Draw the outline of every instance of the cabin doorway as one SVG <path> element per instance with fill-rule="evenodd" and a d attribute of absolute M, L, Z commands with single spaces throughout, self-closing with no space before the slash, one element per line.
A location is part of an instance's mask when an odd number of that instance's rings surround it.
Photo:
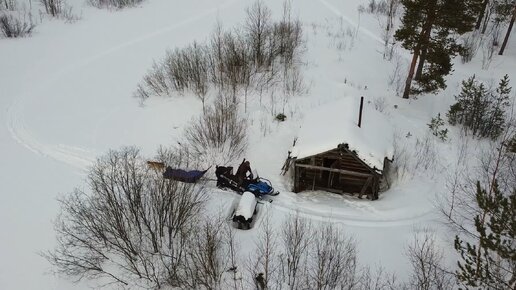
<path fill-rule="evenodd" d="M 321 176 L 321 182 L 324 187 L 328 187 L 331 188 L 332 186 L 332 175 L 330 171 L 322 171 Z M 337 161 L 336 159 L 328 158 L 323 158 L 323 167 L 328 168 L 332 168 L 332 167 L 335 163 Z"/>

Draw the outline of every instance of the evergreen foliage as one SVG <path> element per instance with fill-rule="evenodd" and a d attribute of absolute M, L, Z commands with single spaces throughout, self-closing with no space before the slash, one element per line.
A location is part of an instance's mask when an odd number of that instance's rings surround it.
<path fill-rule="evenodd" d="M 513 13 L 514 7 L 514 1 L 512 0 L 496 0 L 493 5 L 494 11 L 494 17 L 493 21 L 498 22 L 507 22 L 510 20 Z"/>
<path fill-rule="evenodd" d="M 455 248 L 461 257 L 458 263 L 457 277 L 463 286 L 481 287 L 483 289 L 513 289 L 516 284 L 516 246 L 515 242 L 516 230 L 516 187 L 509 193 L 501 192 L 495 180 L 490 190 L 483 189 L 479 181 L 477 184 L 476 201 L 481 213 L 475 217 L 476 242 L 469 242 L 456 235 L 455 242 Z"/>
<path fill-rule="evenodd" d="M 402 42 L 402 46 L 413 52 L 413 58 L 411 63 L 403 97 L 408 98 L 410 94 L 414 94 L 426 92 L 435 92 L 446 87 L 444 76 L 448 75 L 452 69 L 451 58 L 461 51 L 461 46 L 456 43 L 454 36 L 463 34 L 474 29 L 475 16 L 480 8 L 480 0 L 401 0 L 405 10 L 402 20 L 402 26 L 395 32 L 395 39 Z M 414 74 L 418 85 L 415 89 L 410 88 Z M 415 71 L 416 63 L 418 63 L 417 73 Z"/>
<path fill-rule="evenodd" d="M 462 89 L 460 94 L 456 98 L 457 102 L 451 106 L 448 115 L 450 124 L 454 125 L 459 124 L 463 126 L 466 131 L 470 131 L 474 136 L 496 139 L 503 131 L 505 127 L 505 112 L 509 104 L 509 96 L 512 88 L 509 85 L 509 78 L 506 74 L 501 80 L 497 89 L 493 91 L 489 89 L 482 83 L 476 80 L 474 75 L 467 80 L 462 82 Z"/>
<path fill-rule="evenodd" d="M 286 120 L 287 116 L 285 114 L 281 113 L 280 113 L 276 115 L 275 119 L 280 122 L 282 122 Z"/>
<path fill-rule="evenodd" d="M 507 146 L 507 148 L 508 152 L 512 153 L 516 153 L 516 135 L 515 135 L 508 141 Z"/>
<path fill-rule="evenodd" d="M 446 141 L 448 138 L 447 134 L 449 129 L 445 128 L 443 130 L 444 123 L 445 123 L 443 119 L 441 117 L 439 112 L 436 117 L 432 118 L 430 123 L 428 124 L 427 124 L 433 135 L 438 137 L 441 141 Z"/>

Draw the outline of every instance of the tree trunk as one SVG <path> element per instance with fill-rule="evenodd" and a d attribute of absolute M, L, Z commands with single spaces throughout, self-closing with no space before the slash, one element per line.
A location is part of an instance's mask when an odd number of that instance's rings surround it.
<path fill-rule="evenodd" d="M 491 9 L 492 8 L 488 7 L 485 14 L 481 34 L 485 34 L 486 32 L 491 19 L 492 13 Z"/>
<path fill-rule="evenodd" d="M 429 18 L 428 21 L 428 26 L 424 32 L 424 34 L 421 47 L 421 55 L 420 55 L 418 67 L 416 72 L 415 79 L 417 80 L 421 79 L 425 61 L 426 61 L 426 56 L 428 51 L 428 47 L 430 40 L 431 33 L 433 25 L 432 20 L 433 22 L 433 18 Z"/>
<path fill-rule="evenodd" d="M 418 66 L 416 71 L 414 79 L 416 80 L 420 80 L 422 75 L 424 65 L 426 58 L 427 53 L 427 49 L 425 46 L 421 51 L 421 56 L 420 54 Z"/>
<path fill-rule="evenodd" d="M 419 63 L 417 67 L 416 75 L 415 79 L 420 81 L 422 74 L 423 76 L 423 67 L 425 66 L 426 56 L 427 52 L 428 54 L 428 45 L 430 42 L 430 36 L 432 32 L 433 20 L 433 18 L 429 18 L 428 21 L 429 23 L 424 35 L 423 36 L 423 40 L 420 42 L 422 43 L 421 48 L 421 55 L 419 58 Z"/>
<path fill-rule="evenodd" d="M 419 55 L 420 52 L 417 48 L 414 52 L 410 67 L 408 76 L 407 77 L 404 91 L 403 96 L 404 99 L 408 99 L 410 94 L 411 84 L 413 78 L 416 65 Z"/>
<path fill-rule="evenodd" d="M 436 1 L 434 1 L 432 6 L 430 6 L 426 22 L 422 27 L 422 31 L 421 31 L 419 36 L 418 43 L 415 48 L 409 71 L 407 78 L 403 95 L 403 99 L 408 99 L 410 94 L 412 80 L 413 80 L 415 70 L 417 61 L 421 53 L 422 47 L 425 51 L 428 44 L 430 37 L 434 19 L 436 11 Z M 424 59 L 420 60 L 420 64 L 424 63 Z M 425 53 L 426 58 L 426 52 Z"/>
<path fill-rule="evenodd" d="M 476 30 L 480 29 L 481 24 L 484 17 L 486 8 L 487 8 L 487 4 L 489 3 L 489 0 L 485 0 L 482 4 L 482 7 L 479 15 L 477 19 L 477 21 L 475 27 Z"/>
<path fill-rule="evenodd" d="M 511 33 L 514 23 L 516 19 L 516 5 L 515 3 L 513 14 L 503 42 L 501 48 L 499 52 L 499 55 L 503 55 L 504 51 Z"/>

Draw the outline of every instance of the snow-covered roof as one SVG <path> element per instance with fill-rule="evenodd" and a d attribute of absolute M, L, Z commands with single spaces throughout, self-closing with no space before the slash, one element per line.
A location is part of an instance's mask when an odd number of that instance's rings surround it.
<path fill-rule="evenodd" d="M 299 132 L 296 146 L 292 148 L 292 157 L 303 158 L 318 154 L 336 148 L 340 144 L 348 144 L 350 150 L 355 151 L 360 159 L 362 160 L 372 168 L 382 170 L 385 157 L 392 159 L 394 150 L 393 147 L 393 141 L 394 131 L 386 115 L 381 113 L 374 109 L 372 104 L 368 103 L 366 97 L 364 104 L 361 129 L 358 126 L 358 120 L 360 101 L 360 97 L 346 97 L 337 101 L 326 104 L 306 113 L 305 118 Z"/>

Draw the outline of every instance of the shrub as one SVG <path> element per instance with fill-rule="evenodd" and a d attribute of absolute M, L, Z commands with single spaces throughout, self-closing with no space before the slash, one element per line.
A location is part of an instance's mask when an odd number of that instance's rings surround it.
<path fill-rule="evenodd" d="M 243 30 L 225 31 L 218 25 L 209 43 L 197 43 L 168 53 L 163 61 L 154 65 L 138 86 L 135 95 L 143 100 L 153 95 L 164 96 L 173 91 L 181 93 L 187 91 L 192 92 L 198 96 L 204 105 L 207 93 L 211 86 L 217 87 L 218 91 L 230 94 L 233 103 L 237 103 L 237 95 L 239 91 L 244 90 L 246 106 L 249 89 L 255 88 L 260 90 L 260 96 L 264 88 L 268 89 L 275 84 L 283 82 L 287 88 L 297 89 L 301 87 L 299 83 L 301 78 L 295 70 L 294 66 L 301 51 L 302 39 L 302 29 L 299 20 L 291 20 L 289 4 L 285 4 L 284 13 L 282 20 L 274 23 L 270 22 L 270 10 L 260 1 L 256 1 L 247 11 L 248 15 Z M 277 66 L 283 63 L 283 67 Z"/>
<path fill-rule="evenodd" d="M 218 99 L 212 107 L 208 107 L 203 115 L 193 122 L 185 131 L 185 136 L 190 152 L 197 156 L 199 160 L 212 164 L 216 162 L 220 164 L 224 164 L 240 158 L 245 151 L 247 147 L 246 131 L 247 127 L 245 120 L 239 114 L 237 106 L 226 100 Z"/>
<path fill-rule="evenodd" d="M 389 0 L 391 1 L 383 0 L 378 0 L 380 1 L 374 0 L 369 0 L 369 2 L 367 5 L 367 7 L 363 5 L 359 5 L 358 10 L 361 13 L 368 12 L 366 13 L 381 15 L 387 15 L 389 11 L 389 5 L 391 5 L 391 2 L 397 1 L 399 0 Z"/>
<path fill-rule="evenodd" d="M 63 0 L 40 0 L 41 5 L 45 8 L 45 12 L 53 17 L 56 17 L 60 15 L 63 11 Z"/>
<path fill-rule="evenodd" d="M 388 6 L 386 1 L 384 0 L 378 1 L 378 2 L 374 0 L 370 0 L 368 6 L 368 12 L 374 14 L 386 14 L 388 10 Z"/>
<path fill-rule="evenodd" d="M 65 0 L 39 0 L 40 4 L 45 8 L 45 13 L 53 17 L 58 18 L 70 23 L 74 22 L 80 19 L 81 17 L 74 13 L 72 6 L 68 5 Z"/>
<path fill-rule="evenodd" d="M 275 57 L 281 57 L 284 63 L 289 64 L 293 62 L 296 55 L 299 55 L 297 50 L 301 47 L 302 41 L 302 31 L 301 24 L 299 20 L 283 19 L 282 21 L 273 24 L 272 35 L 272 39 L 276 40 L 274 43 L 276 46 L 274 50 L 275 54 Z"/>
<path fill-rule="evenodd" d="M 287 116 L 285 114 L 281 113 L 280 113 L 276 115 L 275 119 L 278 121 L 282 122 L 286 120 Z"/>
<path fill-rule="evenodd" d="M 459 51 L 462 63 L 467 63 L 471 61 L 478 51 L 479 45 L 477 37 L 473 34 L 469 35 L 465 38 L 463 42 L 461 51 Z"/>
<path fill-rule="evenodd" d="M 121 8 L 134 6 L 144 1 L 142 0 L 88 0 L 89 4 L 93 6 L 99 8 L 108 8 L 112 7 L 120 9 Z"/>
<path fill-rule="evenodd" d="M 0 10 L 4 10 L 13 11 L 17 10 L 17 4 L 16 0 L 0 0 Z"/>
<path fill-rule="evenodd" d="M 0 31 L 4 37 L 9 38 L 13 38 L 29 36 L 35 27 L 35 25 L 32 21 L 31 17 L 24 14 L 19 14 L 15 15 L 11 13 L 0 13 Z"/>

